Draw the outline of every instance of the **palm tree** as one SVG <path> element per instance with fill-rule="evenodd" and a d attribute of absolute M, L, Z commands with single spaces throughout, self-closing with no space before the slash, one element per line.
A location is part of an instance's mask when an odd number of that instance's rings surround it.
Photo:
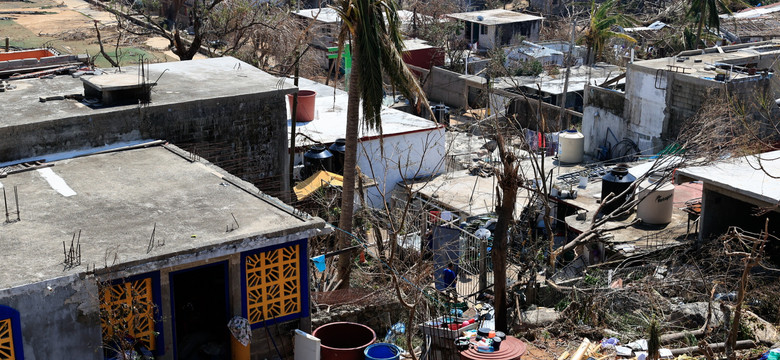
<path fill-rule="evenodd" d="M 691 0 L 689 9 L 686 15 L 695 19 L 697 26 L 696 40 L 698 44 L 703 42 L 702 35 L 703 26 L 705 25 L 710 29 L 714 28 L 719 32 L 720 19 L 719 15 L 719 11 L 731 15 L 732 13 L 728 6 L 732 3 L 730 0 Z"/>
<path fill-rule="evenodd" d="M 359 110 L 361 99 L 363 114 L 362 128 L 366 130 L 378 130 L 381 136 L 382 126 L 380 115 L 383 96 L 383 76 L 387 75 L 394 87 L 402 92 L 409 99 L 419 98 L 427 106 L 423 92 L 416 79 L 406 66 L 402 59 L 403 45 L 400 30 L 401 24 L 397 14 L 397 5 L 395 0 L 338 0 L 331 7 L 339 14 L 342 24 L 338 39 L 340 55 L 346 42 L 351 38 L 352 68 L 349 81 L 346 134 L 346 146 L 344 162 L 344 177 L 339 226 L 343 231 L 339 236 L 339 244 L 342 249 L 350 246 L 351 238 L 346 234 L 352 232 L 357 150 L 360 125 Z M 338 266 L 340 289 L 349 287 L 352 256 L 347 252 L 339 257 Z"/>
<path fill-rule="evenodd" d="M 611 29 L 616 26 L 628 27 L 636 23 L 634 19 L 619 12 L 617 7 L 618 3 L 616 0 L 608 0 L 600 4 L 596 4 L 595 0 L 591 0 L 590 20 L 580 41 L 587 46 L 587 60 L 590 65 L 597 59 L 601 57 L 605 45 L 611 38 L 621 38 L 632 43 L 637 41 L 626 34 L 616 32 Z"/>

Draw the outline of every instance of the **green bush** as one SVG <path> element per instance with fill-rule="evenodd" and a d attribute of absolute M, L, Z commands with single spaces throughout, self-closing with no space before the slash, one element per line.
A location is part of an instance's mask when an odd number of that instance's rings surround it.
<path fill-rule="evenodd" d="M 515 71 L 515 76 L 537 76 L 544 71 L 543 65 L 537 60 L 522 62 L 519 67 Z"/>

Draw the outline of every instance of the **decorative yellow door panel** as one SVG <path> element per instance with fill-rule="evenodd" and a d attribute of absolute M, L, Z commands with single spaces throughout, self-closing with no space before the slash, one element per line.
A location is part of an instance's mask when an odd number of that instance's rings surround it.
<path fill-rule="evenodd" d="M 0 360 L 15 360 L 13 336 L 11 318 L 8 319 L 0 320 Z"/>
<path fill-rule="evenodd" d="M 24 351 L 22 341 L 20 315 L 18 311 L 8 306 L 0 305 L 0 360 L 24 360 Z"/>
<path fill-rule="evenodd" d="M 246 297 L 244 301 L 247 317 L 252 325 L 262 325 L 265 321 L 275 320 L 279 321 L 307 315 L 308 309 L 308 272 L 305 260 L 306 246 L 306 240 L 302 240 L 279 247 L 267 250 L 263 250 L 245 255 L 243 259 L 244 268 Z"/>
<path fill-rule="evenodd" d="M 101 302 L 101 325 L 103 333 L 103 341 L 108 344 L 112 341 L 115 335 L 129 335 L 145 345 L 149 350 L 156 351 L 155 312 L 156 306 L 154 300 L 152 277 L 148 277 L 107 286 L 102 288 L 100 296 Z"/>

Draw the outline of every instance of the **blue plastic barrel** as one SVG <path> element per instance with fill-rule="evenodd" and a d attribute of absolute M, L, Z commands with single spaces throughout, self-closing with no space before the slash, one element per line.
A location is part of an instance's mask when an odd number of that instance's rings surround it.
<path fill-rule="evenodd" d="M 366 360 L 399 360 L 401 351 L 396 345 L 386 343 L 376 343 L 367 347 L 364 352 Z"/>

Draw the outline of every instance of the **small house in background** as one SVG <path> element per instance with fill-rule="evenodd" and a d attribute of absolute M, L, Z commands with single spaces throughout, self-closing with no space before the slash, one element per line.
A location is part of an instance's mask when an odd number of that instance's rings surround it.
<path fill-rule="evenodd" d="M 730 15 L 726 14 L 721 15 L 720 30 L 724 37 L 730 41 L 737 43 L 745 43 L 770 40 L 780 38 L 780 2 L 768 5 L 754 7 L 741 10 Z"/>
<path fill-rule="evenodd" d="M 771 100 L 780 97 L 780 89 L 772 80 L 780 52 L 780 40 L 686 51 L 674 57 L 637 61 L 627 65 L 624 90 L 609 88 L 604 84 L 590 82 L 584 94 L 582 132 L 585 136 L 585 152 L 608 152 L 610 147 L 625 139 L 632 143 L 635 151 L 647 155 L 656 154 L 668 146 L 667 139 L 676 138 L 686 121 L 697 113 L 704 104 L 708 94 L 717 95 L 721 91 L 730 91 L 733 100 L 748 103 L 756 99 L 756 94 L 766 94 Z"/>
<path fill-rule="evenodd" d="M 542 65 L 547 66 L 553 65 L 558 66 L 562 66 L 564 62 L 564 53 L 555 49 L 527 41 L 523 41 L 521 45 L 517 47 L 509 48 L 505 49 L 508 68 L 512 68 L 518 66 L 521 62 L 536 61 L 540 62 Z"/>
<path fill-rule="evenodd" d="M 539 39 L 539 33 L 543 17 L 501 9 L 479 11 L 449 14 L 448 17 L 462 21 L 465 25 L 464 37 L 471 44 L 476 43 L 478 49 L 487 50 L 512 44 L 513 39 L 520 37 L 524 40 L 535 41 Z"/>
<path fill-rule="evenodd" d="M 311 45 L 318 49 L 325 50 L 329 47 L 335 46 L 340 28 L 340 19 L 338 13 L 333 9 L 329 7 L 321 7 L 323 8 L 305 9 L 293 12 L 292 13 L 310 25 L 309 32 L 311 36 L 309 41 Z"/>
<path fill-rule="evenodd" d="M 571 54 L 571 59 L 565 60 L 564 63 L 570 66 L 578 66 L 584 64 L 584 60 L 587 55 L 587 50 L 584 46 L 578 45 L 573 45 L 568 41 L 551 41 L 543 41 L 534 43 L 547 48 L 562 52 L 566 58 Z"/>
<path fill-rule="evenodd" d="M 381 112 L 382 124 L 382 132 L 361 128 L 358 141 L 357 158 L 357 165 L 365 176 L 374 180 L 377 185 L 365 189 L 367 206 L 383 207 L 385 201 L 390 202 L 390 194 L 397 184 L 411 179 L 439 174 L 444 171 L 443 159 L 446 153 L 445 136 L 445 126 L 424 118 L 389 107 L 383 107 Z M 294 152 L 295 164 L 301 164 L 306 171 L 305 153 L 319 144 L 324 149 L 345 136 L 348 94 L 344 91 L 302 77 L 299 81 L 299 88 L 316 92 L 314 107 L 313 120 L 308 122 L 296 122 L 296 139 Z M 334 158 L 320 162 L 326 171 Z M 288 121 L 288 130 L 292 132 L 292 121 Z M 288 115 L 291 119 L 291 114 L 288 106 Z"/>
<path fill-rule="evenodd" d="M 403 59 L 406 64 L 429 70 L 434 66 L 444 66 L 445 54 L 442 48 L 432 46 L 426 41 L 419 39 L 408 39 L 403 41 L 404 48 L 403 55 Z M 410 69 L 414 72 L 416 70 Z"/>

